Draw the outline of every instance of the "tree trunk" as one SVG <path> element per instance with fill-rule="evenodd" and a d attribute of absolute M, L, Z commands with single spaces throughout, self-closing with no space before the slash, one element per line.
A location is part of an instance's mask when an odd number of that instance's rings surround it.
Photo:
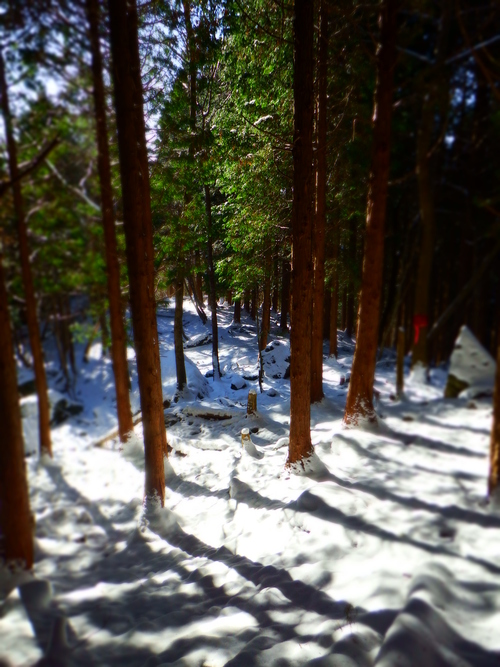
<path fill-rule="evenodd" d="M 52 455 L 50 428 L 50 409 L 47 391 L 47 385 L 42 348 L 38 323 L 37 308 L 33 282 L 23 199 L 20 182 L 18 176 L 17 150 L 13 131 L 4 66 L 3 54 L 0 48 L 0 88 L 1 102 L 6 138 L 10 176 L 13 183 L 12 187 L 14 206 L 17 222 L 20 258 L 23 286 L 25 294 L 26 310 L 26 315 L 35 375 L 35 383 L 38 400 L 39 444 L 40 454 Z"/>
<path fill-rule="evenodd" d="M 100 21 L 98 0 L 87 0 L 87 11 L 92 57 L 91 68 L 92 72 L 98 156 L 98 166 L 101 194 L 101 206 L 105 243 L 107 278 L 111 333 L 111 353 L 115 383 L 119 437 L 121 442 L 125 442 L 133 427 L 129 393 L 129 378 L 126 343 L 126 335 L 121 304 L 120 275 L 113 208 L 113 198 L 106 117 L 106 105 L 102 71 L 102 62 L 99 43 L 99 25 Z"/>
<path fill-rule="evenodd" d="M 264 294 L 262 310 L 262 322 L 261 333 L 259 341 L 259 351 L 262 351 L 266 347 L 270 329 L 270 319 L 271 297 L 271 258 L 269 254 L 266 255 L 266 268 L 264 288 Z"/>
<path fill-rule="evenodd" d="M 250 316 L 252 320 L 256 319 L 258 305 L 257 303 L 258 295 L 258 291 L 255 287 L 252 291 L 251 305 Z"/>
<path fill-rule="evenodd" d="M 291 269 L 289 261 L 283 261 L 282 266 L 282 289 L 281 304 L 280 329 L 285 333 L 288 329 L 288 317 L 290 306 L 290 287 Z"/>
<path fill-rule="evenodd" d="M 215 274 L 213 262 L 212 233 L 212 222 L 211 195 L 209 186 L 205 186 L 205 201 L 207 220 L 207 252 L 208 270 L 210 294 L 210 303 L 212 314 L 212 363 L 214 375 L 214 380 L 220 379 L 220 370 L 218 350 L 218 333 L 216 289 Z"/>
<path fill-rule="evenodd" d="M 33 562 L 33 538 L 24 457 L 24 449 L 17 383 L 17 378 L 8 308 L 7 295 L 1 255 L 0 258 L 0 422 L 2 426 L 2 437 L 0 441 L 0 532 L 3 537 L 3 556 L 6 562 L 22 561 L 27 569 L 31 569 Z"/>
<path fill-rule="evenodd" d="M 276 256 L 273 261 L 273 279 L 272 302 L 272 309 L 275 314 L 278 310 L 279 294 L 279 266 L 278 259 Z"/>
<path fill-rule="evenodd" d="M 372 161 L 367 204 L 367 216 L 359 316 L 356 345 L 344 417 L 344 424 L 355 425 L 363 418 L 376 422 L 376 417 L 373 407 L 373 386 L 375 371 L 382 287 L 385 220 L 390 162 L 390 144 L 397 27 L 397 0 L 384 0 L 381 11 L 381 26 L 380 45 L 377 55 L 377 77 L 374 106 L 374 137 Z"/>
<path fill-rule="evenodd" d="M 347 312 L 347 288 L 344 287 L 342 296 L 341 313 L 341 328 L 344 332 L 346 328 Z"/>
<path fill-rule="evenodd" d="M 240 298 L 236 298 L 234 302 L 234 310 L 233 321 L 236 325 L 241 323 L 241 302 Z"/>
<path fill-rule="evenodd" d="M 250 294 L 248 290 L 245 290 L 244 295 L 244 309 L 248 314 L 250 311 Z"/>
<path fill-rule="evenodd" d="M 495 501 L 500 500 L 500 407 L 500 345 L 499 343 L 497 356 L 496 379 L 493 406 L 493 420 L 490 445 L 490 462 L 488 482 L 488 494 L 490 498 L 495 497 Z"/>
<path fill-rule="evenodd" d="M 429 354 L 427 338 L 430 322 L 430 286 L 434 252 L 435 220 L 433 189 L 433 177 L 431 173 L 431 158 L 430 151 L 432 146 L 438 101 L 443 92 L 443 81 L 435 73 L 428 89 L 424 91 L 421 121 L 417 134 L 416 157 L 416 169 L 422 234 L 420 247 L 415 295 L 413 322 L 414 336 L 412 354 L 412 367 L 419 366 L 427 370 L 429 363 Z M 436 52 L 436 61 L 442 65 L 451 11 L 451 0 L 445 0 L 442 5 L 443 10 Z"/>
<path fill-rule="evenodd" d="M 340 245 L 340 231 L 337 226 L 335 232 L 333 256 L 333 271 L 334 271 L 331 297 L 330 316 L 330 327 L 329 350 L 329 355 L 332 356 L 338 357 L 338 342 L 337 333 L 338 315 L 339 293 L 339 275 L 338 264 Z"/>
<path fill-rule="evenodd" d="M 183 303 L 184 281 L 178 278 L 175 285 L 175 304 L 174 327 L 174 340 L 177 382 L 177 389 L 181 393 L 187 383 L 184 356 L 183 343 Z"/>
<path fill-rule="evenodd" d="M 355 286 L 354 273 L 356 266 L 356 256 L 357 234 L 356 222 L 353 217 L 350 222 L 349 237 L 349 243 L 348 248 L 350 265 L 346 305 L 346 317 L 345 328 L 348 338 L 352 338 L 354 330 L 355 304 Z"/>
<path fill-rule="evenodd" d="M 338 298 L 338 288 L 334 288 L 331 295 L 330 318 L 329 350 L 329 356 L 333 356 L 338 357 L 338 345 L 337 330 L 337 326 Z"/>
<path fill-rule="evenodd" d="M 396 377 L 396 395 L 399 399 L 403 396 L 404 390 L 404 368 L 405 346 L 405 332 L 404 328 L 400 326 L 398 329 L 397 338 L 397 354 Z"/>
<path fill-rule="evenodd" d="M 165 484 L 163 456 L 167 449 L 166 434 L 164 421 L 160 362 L 156 315 L 153 242 L 148 164 L 143 106 L 143 97 L 138 44 L 138 18 L 135 0 L 109 0 L 110 30 L 116 115 L 122 189 L 124 226 L 125 231 L 131 306 L 145 444 L 145 494 L 148 499 L 158 498 L 164 504 Z"/>
<path fill-rule="evenodd" d="M 331 300 L 331 290 L 325 288 L 324 300 L 323 317 L 323 340 L 329 340 L 330 334 L 330 322 Z"/>
<path fill-rule="evenodd" d="M 314 100 L 313 95 L 313 4 L 307 0 L 295 0 L 294 35 L 295 56 L 294 67 L 294 117 L 292 235 L 292 299 L 291 356 L 290 377 L 291 387 L 289 451 L 287 465 L 299 462 L 313 454 L 310 432 L 311 358 L 312 294 L 313 269 L 312 264 L 312 235 L 314 208 L 313 192 L 314 186 L 313 178 L 312 141 Z"/>
<path fill-rule="evenodd" d="M 322 387 L 323 353 L 323 321 L 325 266 L 326 193 L 327 166 L 326 161 L 327 120 L 327 71 L 328 49 L 328 13 L 327 0 L 321 0 L 320 7 L 319 61 L 318 70 L 319 85 L 318 98 L 317 180 L 316 209 L 313 237 L 314 281 L 311 350 L 311 403 L 320 402 L 324 396 Z"/>

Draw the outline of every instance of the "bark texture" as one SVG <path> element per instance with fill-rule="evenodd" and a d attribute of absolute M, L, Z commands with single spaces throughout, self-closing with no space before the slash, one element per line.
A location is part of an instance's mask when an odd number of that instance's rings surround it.
<path fill-rule="evenodd" d="M 236 298 L 234 302 L 234 311 L 233 320 L 235 324 L 240 324 L 241 322 L 241 302 L 240 298 Z"/>
<path fill-rule="evenodd" d="M 181 278 L 175 283 L 175 303 L 174 326 L 174 341 L 176 366 L 177 388 L 181 393 L 187 382 L 183 346 L 183 304 L 184 282 Z"/>
<path fill-rule="evenodd" d="M 443 94 L 443 63 L 452 9 L 451 0 L 445 0 L 442 4 L 443 9 L 436 49 L 437 70 L 424 93 L 421 119 L 417 134 L 416 157 L 416 169 L 421 227 L 422 233 L 419 256 L 414 306 L 413 329 L 412 367 L 418 365 L 427 368 L 429 363 L 429 353 L 427 337 L 430 325 L 431 309 L 430 286 L 434 252 L 435 224 L 435 213 L 433 187 L 433 177 L 431 169 L 431 151 L 434 135 L 438 106 Z"/>
<path fill-rule="evenodd" d="M 355 426 L 361 417 L 376 421 L 372 400 L 378 338 L 378 329 L 382 288 L 384 237 L 390 158 L 390 145 L 397 25 L 397 0 L 385 0 L 382 6 L 380 19 L 381 29 L 380 44 L 377 55 L 377 77 L 374 107 L 374 143 L 367 204 L 367 216 L 358 327 L 355 351 L 344 417 L 344 423 Z"/>
<path fill-rule="evenodd" d="M 133 421 L 129 395 L 129 380 L 126 345 L 126 336 L 121 305 L 120 278 L 113 206 L 113 199 L 108 140 L 106 114 L 106 106 L 102 70 L 102 62 L 99 41 L 99 7 L 98 0 L 87 0 L 87 11 L 92 57 L 91 69 L 92 73 L 98 156 L 98 165 L 101 193 L 101 204 L 105 243 L 107 278 L 111 334 L 111 353 L 116 390 L 119 437 L 123 443 L 133 428 Z"/>
<path fill-rule="evenodd" d="M 354 273 L 357 269 L 356 262 L 357 234 L 356 222 L 353 216 L 350 222 L 349 229 L 349 236 L 348 251 L 350 268 L 349 269 L 349 275 L 347 291 L 345 303 L 345 330 L 348 337 L 351 338 L 354 332 L 355 320 L 355 314 L 354 310 L 355 306 L 355 286 Z"/>
<path fill-rule="evenodd" d="M 294 464 L 313 454 L 310 432 L 311 345 L 312 307 L 312 233 L 314 209 L 314 188 L 312 150 L 313 106 L 313 4 L 307 0 L 295 0 L 294 35 L 295 58 L 294 65 L 294 128 L 293 161 L 292 251 L 291 364 L 290 370 L 291 394 L 289 451 L 287 465 Z"/>
<path fill-rule="evenodd" d="M 19 177 L 16 142 L 14 137 L 4 65 L 3 54 L 0 48 L 0 91 L 2 111 L 5 129 L 9 168 L 12 184 L 13 200 L 17 223 L 20 259 L 23 285 L 26 304 L 26 315 L 35 376 L 35 383 L 38 400 L 39 448 L 40 454 L 47 454 L 52 456 L 52 450 L 50 430 L 50 409 L 47 391 L 47 385 L 37 312 L 37 308 L 31 268 L 27 229 L 25 220 L 24 205 Z"/>
<path fill-rule="evenodd" d="M 490 498 L 494 495 L 497 496 L 500 494 L 500 342 L 499 340 L 497 356 L 496 379 L 493 406 L 493 420 L 490 445 L 490 462 L 488 482 L 488 494 Z"/>
<path fill-rule="evenodd" d="M 338 346 L 337 329 L 338 315 L 339 293 L 338 260 L 339 255 L 340 235 L 338 227 L 335 231 L 333 258 L 334 272 L 331 296 L 330 315 L 329 349 L 329 355 L 332 356 L 338 357 Z"/>
<path fill-rule="evenodd" d="M 0 257 L 0 422 L 2 426 L 2 436 L 0 440 L 0 532 L 3 536 L 5 562 L 21 561 L 28 570 L 33 566 L 33 541 L 28 491 L 25 468 L 22 429 L 17 384 L 17 378 L 8 308 L 7 296 L 1 254 Z"/>
<path fill-rule="evenodd" d="M 157 496 L 164 505 L 165 483 L 163 464 L 163 454 L 167 448 L 163 409 L 160 360 L 156 318 L 156 308 L 154 282 L 154 265 L 149 177 L 143 106 L 143 98 L 138 45 L 138 20 L 135 0 L 109 0 L 110 29 L 114 87 L 126 244 L 132 318 L 144 432 L 145 456 L 145 494 L 148 499 Z"/>
<path fill-rule="evenodd" d="M 271 258 L 269 254 L 266 255 L 266 269 L 263 300 L 262 313 L 262 323 L 259 341 L 259 351 L 264 350 L 267 345 L 270 328 L 271 289 Z"/>
<path fill-rule="evenodd" d="M 323 397 L 322 379 L 323 361 L 323 326 L 324 304 L 325 262 L 326 195 L 327 163 L 326 149 L 327 129 L 327 71 L 328 49 L 328 17 L 327 0 L 321 0 L 320 5 L 319 61 L 318 70 L 318 119 L 317 142 L 317 178 L 316 211 L 313 243 L 314 265 L 314 282 L 311 357 L 311 403 L 320 402 Z"/>
<path fill-rule="evenodd" d="M 288 318 L 290 306 L 291 271 L 290 263 L 285 260 L 282 264 L 282 279 L 281 302 L 280 327 L 282 331 L 288 331 Z"/>

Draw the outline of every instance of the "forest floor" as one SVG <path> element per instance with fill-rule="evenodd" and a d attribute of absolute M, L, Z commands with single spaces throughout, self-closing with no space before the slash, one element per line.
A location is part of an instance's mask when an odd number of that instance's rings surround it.
<path fill-rule="evenodd" d="M 492 399 L 443 399 L 446 370 L 436 369 L 427 385 L 406 376 L 406 393 L 403 401 L 394 400 L 395 357 L 387 351 L 377 365 L 379 432 L 341 427 L 347 384 L 340 385 L 352 362 L 353 344 L 339 336 L 339 359 L 324 357 L 324 401 L 312 408 L 311 428 L 316 460 L 309 473 L 293 476 L 284 469 L 289 423 L 289 380 L 284 378 L 290 342 L 273 327 L 265 358 L 264 393 L 258 392 L 256 325 L 243 313 L 241 328 L 231 325 L 232 308 L 220 308 L 220 358 L 224 376 L 218 382 L 204 376 L 211 367 L 211 344 L 185 349 L 189 389 L 166 410 L 167 436 L 173 450 L 165 468 L 167 483 L 165 508 L 145 514 L 141 505 L 144 480 L 141 423 L 123 450 L 113 437 L 97 448 L 94 443 L 116 426 L 111 363 L 94 344 L 88 364 L 80 363 L 72 396 L 84 409 L 53 429 L 54 458 L 50 461 L 27 457 L 32 509 L 36 519 L 36 561 L 33 575 L 0 572 L 0 665 L 99 666 L 268 667 L 316 666 L 331 667 L 498 667 L 500 663 L 500 513 L 485 503 Z M 173 307 L 159 312 L 164 398 L 174 397 Z M 186 299 L 185 332 L 191 340 L 210 331 L 210 322 L 203 326 Z M 36 446 L 31 399 L 23 399 L 27 450 Z M 48 346 L 50 386 L 62 388 L 53 350 Z M 258 393 L 258 414 L 246 417 L 247 391 L 254 386 Z M 138 391 L 131 349 L 134 410 L 138 409 Z M 251 442 L 241 447 L 241 428 L 251 429 Z"/>

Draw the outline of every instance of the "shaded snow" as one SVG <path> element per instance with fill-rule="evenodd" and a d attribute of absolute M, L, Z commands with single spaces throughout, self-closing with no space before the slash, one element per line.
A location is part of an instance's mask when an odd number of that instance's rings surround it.
<path fill-rule="evenodd" d="M 290 346 L 272 321 L 271 348 L 265 353 L 263 394 L 253 376 L 258 369 L 255 324 L 242 312 L 242 327 L 231 326 L 232 308 L 220 308 L 220 362 L 225 374 L 216 380 L 203 377 L 212 365 L 210 344 L 186 349 L 187 391 L 165 411 L 168 438 L 173 451 L 165 466 L 167 485 L 165 509 L 142 506 L 144 467 L 141 423 L 123 449 L 112 439 L 97 449 L 92 443 L 116 425 L 111 364 L 95 350 L 88 364 L 81 366 L 74 393 L 85 411 L 53 429 L 54 461 L 28 460 L 32 508 L 36 517 L 36 563 L 33 575 L 1 573 L 0 657 L 10 665 L 91 665 L 205 667 L 239 666 L 418 667 L 488 667 L 500 664 L 500 515 L 485 503 L 491 399 L 442 399 L 445 371 L 432 371 L 430 385 L 414 377 L 405 386 L 405 400 L 394 401 L 394 354 L 387 352 L 377 364 L 379 431 L 341 428 L 347 387 L 339 378 L 348 377 L 353 351 L 352 341 L 339 339 L 339 360 L 324 358 L 325 400 L 312 408 L 313 465 L 297 476 L 285 468 L 289 422 L 289 380 L 283 378 Z M 158 317 L 164 398 L 176 396 L 172 307 Z M 191 340 L 209 330 L 185 301 L 184 327 Z M 257 415 L 246 416 L 246 401 L 249 388 L 258 389 Z M 136 410 L 138 401 L 133 352 L 129 356 Z M 234 377 L 245 378 L 248 388 L 231 390 Z M 241 429 L 251 432 L 242 448 Z"/>

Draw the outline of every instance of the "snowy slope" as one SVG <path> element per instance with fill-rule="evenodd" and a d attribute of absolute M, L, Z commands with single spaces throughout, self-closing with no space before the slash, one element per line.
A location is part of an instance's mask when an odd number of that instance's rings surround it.
<path fill-rule="evenodd" d="M 257 346 L 254 323 L 244 315 L 242 328 L 231 326 L 231 308 L 221 307 L 220 356 L 224 375 L 220 381 L 204 378 L 211 367 L 211 345 L 186 349 L 189 390 L 166 411 L 168 440 L 174 451 L 166 465 L 167 487 L 166 508 L 145 515 L 142 508 L 143 466 L 140 423 L 132 440 L 121 450 L 114 439 L 97 448 L 93 443 L 116 425 L 110 362 L 100 360 L 97 345 L 89 365 L 82 365 L 76 387 L 76 399 L 84 404 L 84 411 L 54 429 L 54 462 L 28 459 L 32 506 L 36 516 L 36 563 L 34 576 L 1 574 L 0 656 L 7 665 L 231 666 L 426 667 L 492 667 L 500 664 L 500 517 L 484 504 L 492 400 L 442 399 L 445 374 L 436 370 L 431 385 L 408 383 L 405 402 L 394 401 L 394 356 L 387 352 L 377 366 L 379 432 L 345 430 L 340 426 L 347 388 L 339 379 L 348 376 L 353 354 L 353 342 L 339 340 L 339 360 L 325 358 L 325 400 L 312 409 L 312 436 L 319 465 L 308 475 L 296 476 L 284 471 L 289 420 L 289 380 L 284 379 L 290 343 L 273 326 L 265 359 L 264 393 L 258 393 L 258 415 L 246 417 L 248 388 L 257 388 Z M 167 308 L 159 316 L 164 397 L 174 398 L 173 311 Z M 211 329 L 203 326 L 186 300 L 185 329 L 190 339 Z M 251 443 L 241 447 L 241 429 L 250 428 Z M 134 402 L 139 406 L 135 379 Z"/>

